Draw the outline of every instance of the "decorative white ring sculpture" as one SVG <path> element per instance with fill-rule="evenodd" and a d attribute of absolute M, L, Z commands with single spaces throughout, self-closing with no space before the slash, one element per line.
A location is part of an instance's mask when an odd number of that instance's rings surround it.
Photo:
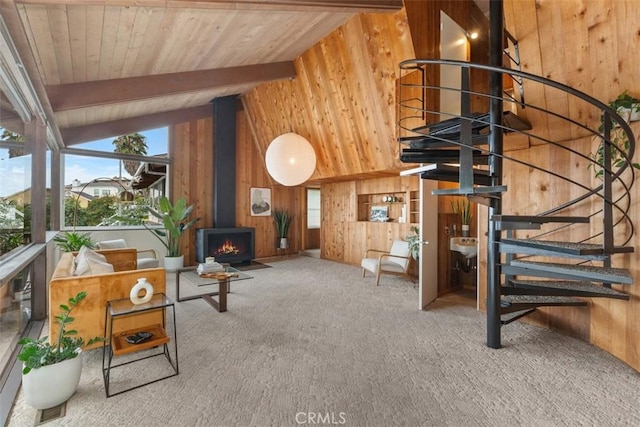
<path fill-rule="evenodd" d="M 136 283 L 132 288 L 130 294 L 130 298 L 131 302 L 135 305 L 143 304 L 149 302 L 153 296 L 154 290 L 152 285 L 144 278 L 139 278 Z M 145 292 L 144 296 L 140 298 L 139 294 L 143 289 Z"/>

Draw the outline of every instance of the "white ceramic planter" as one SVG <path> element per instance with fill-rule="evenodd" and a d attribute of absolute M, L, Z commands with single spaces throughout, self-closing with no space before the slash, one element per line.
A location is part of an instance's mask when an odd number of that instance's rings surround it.
<path fill-rule="evenodd" d="M 79 383 L 82 367 L 82 353 L 81 350 L 77 357 L 54 364 L 31 370 L 28 374 L 22 374 L 22 383 L 24 398 L 27 404 L 35 408 L 40 410 L 54 407 L 68 400 L 75 392 Z"/>
<path fill-rule="evenodd" d="M 280 238 L 280 249 L 287 249 L 289 247 L 288 242 L 288 238 Z"/>
<path fill-rule="evenodd" d="M 633 104 L 633 108 L 629 109 L 630 108 L 621 107 L 617 109 L 618 114 L 624 119 L 628 122 L 631 122 L 640 120 L 640 111 L 638 111 L 638 110 L 640 106 L 639 104 Z"/>
<path fill-rule="evenodd" d="M 169 257 L 165 256 L 164 259 L 164 266 L 165 270 L 170 271 L 175 271 L 178 269 L 183 268 L 184 264 L 184 256 L 182 255 L 178 257 Z"/>

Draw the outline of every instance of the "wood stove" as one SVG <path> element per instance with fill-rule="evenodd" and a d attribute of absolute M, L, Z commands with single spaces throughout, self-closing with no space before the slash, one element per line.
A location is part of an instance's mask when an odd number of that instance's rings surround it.
<path fill-rule="evenodd" d="M 196 230 L 196 260 L 200 263 L 205 262 L 206 257 L 215 257 L 216 262 L 222 262 L 233 264 L 247 263 L 255 258 L 255 229 L 251 227 L 235 227 L 233 228 L 202 228 Z"/>
<path fill-rule="evenodd" d="M 217 262 L 223 262 L 231 264 L 250 263 L 255 257 L 255 229 L 251 227 L 236 227 L 235 220 L 236 192 L 236 120 L 238 100 L 236 95 L 217 98 L 212 101 L 213 109 L 214 133 L 214 159 L 213 201 L 212 210 L 215 227 L 196 229 L 196 261 L 200 263 L 205 262 L 206 257 L 215 257 Z"/>

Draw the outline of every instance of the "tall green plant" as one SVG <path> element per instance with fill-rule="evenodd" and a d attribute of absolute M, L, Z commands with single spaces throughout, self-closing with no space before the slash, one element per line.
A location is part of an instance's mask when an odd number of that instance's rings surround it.
<path fill-rule="evenodd" d="M 80 337 L 76 337 L 78 333 L 76 330 L 67 330 L 67 326 L 75 320 L 71 315 L 72 310 L 87 296 L 87 291 L 81 291 L 74 297 L 69 298 L 68 305 L 64 304 L 60 305 L 61 313 L 54 318 L 59 327 L 57 341 L 53 343 L 48 343 L 48 337 L 43 337 L 37 340 L 29 337 L 24 337 L 18 343 L 23 346 L 17 357 L 20 361 L 24 362 L 23 374 L 28 374 L 31 370 L 61 362 L 65 360 L 72 359 L 78 356 L 80 350 L 84 345 L 84 339 Z M 87 345 L 102 341 L 102 337 L 90 338 Z"/>
<path fill-rule="evenodd" d="M 194 225 L 200 218 L 189 220 L 188 219 L 194 209 L 194 205 L 187 206 L 185 198 L 179 198 L 173 206 L 167 197 L 161 197 L 159 203 L 159 210 L 157 211 L 150 207 L 147 207 L 148 211 L 155 217 L 159 219 L 164 229 L 151 228 L 146 224 L 142 224 L 157 237 L 166 248 L 168 257 L 178 257 L 181 255 L 180 244 L 180 240 L 185 231 Z"/>
<path fill-rule="evenodd" d="M 472 217 L 471 210 L 470 202 L 467 198 L 462 200 L 458 200 L 455 204 L 452 200 L 451 204 L 453 212 L 459 215 L 461 219 L 461 223 L 464 225 L 470 225 Z"/>
<path fill-rule="evenodd" d="M 278 237 L 283 238 L 287 238 L 289 228 L 294 217 L 294 215 L 285 210 L 280 210 L 274 209 L 272 215 L 274 219 Z"/>

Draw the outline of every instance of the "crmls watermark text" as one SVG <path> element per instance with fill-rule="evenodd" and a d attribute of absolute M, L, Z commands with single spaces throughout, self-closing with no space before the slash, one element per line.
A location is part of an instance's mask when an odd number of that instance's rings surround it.
<path fill-rule="evenodd" d="M 341 425 L 346 423 L 346 413 L 342 412 L 299 412 L 295 414 L 295 420 L 297 424 L 308 424 L 317 425 L 315 424 L 324 425 L 328 424 L 335 425 Z"/>

